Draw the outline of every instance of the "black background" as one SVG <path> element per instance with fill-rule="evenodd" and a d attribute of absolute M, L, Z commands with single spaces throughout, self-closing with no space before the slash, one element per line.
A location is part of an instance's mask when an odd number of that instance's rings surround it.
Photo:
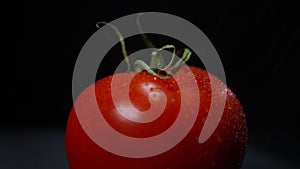
<path fill-rule="evenodd" d="M 212 42 L 219 54 L 225 70 L 228 86 L 236 93 L 244 108 L 247 118 L 249 130 L 249 151 L 255 155 L 245 159 L 248 165 L 253 164 L 254 168 L 260 168 L 256 163 L 263 163 L 265 168 L 271 167 L 274 161 L 280 161 L 283 168 L 299 166 L 298 162 L 299 142 L 298 135 L 299 113 L 298 104 L 299 98 L 298 81 L 299 75 L 297 57 L 299 57 L 299 33 L 297 10 L 297 5 L 283 1 L 276 0 L 272 1 L 247 2 L 233 1 L 200 1 L 196 3 L 185 1 L 146 1 L 132 2 L 120 1 L 74 2 L 68 1 L 53 3 L 41 2 L 24 2 L 21 11 L 22 19 L 18 21 L 18 37 L 14 42 L 16 56 L 15 67 L 16 87 L 10 87 L 4 91 L 5 97 L 13 102 L 12 111 L 2 113 L 0 133 L 2 138 L 0 168 L 14 168 L 19 161 L 28 161 L 20 168 L 38 168 L 45 163 L 29 163 L 44 156 L 48 160 L 49 151 L 44 150 L 52 150 L 52 157 L 62 157 L 58 160 L 53 159 L 52 164 L 56 164 L 56 168 L 66 168 L 64 149 L 64 141 L 63 134 L 72 102 L 72 74 L 76 59 L 83 45 L 96 30 L 95 23 L 101 20 L 108 22 L 128 14 L 151 11 L 163 12 L 173 14 L 183 18 L 198 26 Z M 34 143 L 36 139 L 47 140 L 39 147 Z M 128 49 L 134 50 L 134 41 Z M 258 151 L 261 156 L 255 156 Z M 189 64 L 194 64 L 192 59 Z M 34 144 L 34 148 L 28 148 Z M 27 155 L 23 151 L 29 151 Z M 260 161 L 269 160 L 265 163 Z"/>

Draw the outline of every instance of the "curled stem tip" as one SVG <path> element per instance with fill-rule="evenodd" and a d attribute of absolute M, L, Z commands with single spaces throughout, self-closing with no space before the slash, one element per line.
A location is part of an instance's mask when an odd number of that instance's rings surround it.
<path fill-rule="evenodd" d="M 176 53 L 175 46 L 173 45 L 166 45 L 152 52 L 151 57 L 152 57 L 151 59 L 150 66 L 153 68 L 158 68 L 162 70 L 166 70 L 169 66 L 170 67 L 173 62 L 173 61 L 175 57 L 175 51 Z M 161 59 L 163 58 L 157 58 L 158 51 L 159 52 L 163 50 L 165 50 L 166 49 L 173 49 L 172 56 L 172 57 L 168 65 L 166 65 L 160 61 L 162 61 Z"/>
<path fill-rule="evenodd" d="M 167 79 L 171 78 L 171 75 L 175 73 L 173 72 L 178 69 L 182 64 L 188 61 L 191 55 L 192 54 L 190 50 L 186 48 L 184 51 L 182 56 L 175 64 L 171 69 L 171 70 L 167 72 L 164 70 L 167 70 L 172 64 L 174 60 L 175 56 L 175 46 L 173 45 L 165 45 L 163 47 L 152 52 L 152 57 L 155 58 L 158 52 L 163 50 L 172 48 L 173 50 L 173 55 L 169 64 L 162 69 L 159 68 L 159 64 L 158 66 L 156 61 L 156 63 L 151 63 L 150 61 L 150 66 L 145 63 L 144 61 L 140 60 L 135 61 L 135 70 L 138 72 L 140 72 L 144 70 L 153 75 L 154 76 L 158 77 L 161 79 Z M 155 72 L 154 70 L 158 70 L 156 69 L 163 71 L 168 75 L 166 76 L 161 76 L 160 74 Z M 151 65 L 152 64 L 154 65 Z"/>
<path fill-rule="evenodd" d="M 185 48 L 181 58 L 176 62 L 172 68 L 169 73 L 171 74 L 175 73 L 173 72 L 178 69 L 181 65 L 189 60 L 192 53 L 188 48 Z"/>

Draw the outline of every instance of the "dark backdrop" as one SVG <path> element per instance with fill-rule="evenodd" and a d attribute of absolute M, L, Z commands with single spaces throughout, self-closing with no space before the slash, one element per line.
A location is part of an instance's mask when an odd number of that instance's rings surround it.
<path fill-rule="evenodd" d="M 284 1 L 277 0 L 273 1 L 246 2 L 234 1 L 200 1 L 196 3 L 184 1 L 140 1 L 135 3 L 126 1 L 68 2 L 24 2 L 22 9 L 17 32 L 21 35 L 15 40 L 16 65 L 16 87 L 11 87 L 4 91 L 6 97 L 14 103 L 11 108 L 15 111 L 2 112 L 1 132 L 3 151 L 0 150 L 3 163 L 0 158 L 0 168 L 10 168 L 9 165 L 18 167 L 13 161 L 27 161 L 22 168 L 37 168 L 43 165 L 43 159 L 41 163 L 27 162 L 42 158 L 48 159 L 49 152 L 42 149 L 52 150 L 52 158 L 59 157 L 51 164 L 56 164 L 56 168 L 66 168 L 64 149 L 64 130 L 72 103 L 71 83 L 73 70 L 76 59 L 82 47 L 89 37 L 97 30 L 95 23 L 101 20 L 111 21 L 125 15 L 138 12 L 151 11 L 164 12 L 176 15 L 185 19 L 198 26 L 212 42 L 219 54 L 224 66 L 228 85 L 237 95 L 244 107 L 248 122 L 249 132 L 249 148 L 250 154 L 246 161 L 249 169 L 259 163 L 265 164 L 265 168 L 271 167 L 273 161 L 282 161 L 281 165 L 285 168 L 298 166 L 299 153 L 298 124 L 299 116 L 298 103 L 299 99 L 298 64 L 296 59 L 299 55 L 299 35 L 298 18 L 296 5 Z M 103 72 L 101 76 L 107 75 L 112 71 L 108 70 Z M 40 140 L 40 147 L 33 140 Z M 135 51 L 134 44 L 128 48 Z M 195 64 L 192 59 L 189 64 Z M 50 144 L 55 148 L 49 148 Z M 23 153 L 28 150 L 29 154 Z M 107 62 L 112 63 L 108 58 Z"/>

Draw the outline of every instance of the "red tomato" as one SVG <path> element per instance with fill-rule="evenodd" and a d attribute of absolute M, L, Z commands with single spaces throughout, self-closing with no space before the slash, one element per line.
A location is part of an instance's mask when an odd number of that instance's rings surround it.
<path fill-rule="evenodd" d="M 205 143 L 199 143 L 198 140 L 200 133 L 206 119 L 210 106 L 212 93 L 210 80 L 216 81 L 218 87 L 214 89 L 217 95 L 222 93 L 221 87 L 225 85 L 216 77 L 209 79 L 207 71 L 194 67 L 189 67 L 193 74 L 197 82 L 200 96 L 200 104 L 196 121 L 188 134 L 181 142 L 171 149 L 161 154 L 155 156 L 144 158 L 130 158 L 116 155 L 105 150 L 92 141 L 83 129 L 73 108 L 70 114 L 66 130 L 66 150 L 70 169 L 186 169 L 239 169 L 242 163 L 247 143 L 247 131 L 245 115 L 242 108 L 241 104 L 231 90 L 226 87 L 226 92 L 227 96 L 223 115 L 219 124 L 212 136 Z M 125 135 L 132 137 L 142 138 L 154 136 L 163 132 L 171 126 L 177 118 L 180 106 L 187 106 L 194 101 L 193 98 L 196 92 L 192 91 L 183 93 L 179 92 L 178 84 L 183 83 L 188 89 L 189 84 L 184 84 L 188 74 L 184 69 L 180 69 L 174 76 L 178 77 L 179 81 L 175 82 L 174 78 L 163 80 L 152 75 L 147 72 L 133 73 L 125 73 L 117 74 L 101 79 L 92 85 L 95 89 L 97 101 L 100 109 L 107 122 L 117 131 Z M 130 82 L 129 93 L 129 97 L 132 104 L 138 109 L 142 111 L 149 109 L 150 105 L 148 96 L 154 91 L 158 89 L 164 92 L 167 99 L 165 110 L 158 118 L 153 121 L 146 123 L 139 123 L 126 119 L 119 114 L 115 106 L 111 93 L 111 82 L 113 76 L 121 82 L 128 83 L 128 77 L 134 75 L 134 79 Z M 83 91 L 74 104 L 84 104 L 89 98 L 93 91 L 91 86 Z M 158 95 L 155 101 L 160 102 L 161 96 Z M 119 83 L 121 91 L 123 83 Z M 188 98 L 187 100 L 181 100 L 181 98 Z M 105 135 L 101 135 L 98 137 L 105 137 Z M 124 100 L 124 104 L 128 101 Z M 180 105 L 182 101 L 184 105 Z"/>

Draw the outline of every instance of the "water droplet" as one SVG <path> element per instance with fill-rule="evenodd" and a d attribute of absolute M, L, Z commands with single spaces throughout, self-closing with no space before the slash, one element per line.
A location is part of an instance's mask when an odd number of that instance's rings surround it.
<path fill-rule="evenodd" d="M 157 77 L 154 77 L 154 80 L 157 80 Z"/>
<path fill-rule="evenodd" d="M 218 136 L 217 139 L 219 143 L 220 141 L 220 143 L 224 140 L 222 138 Z"/>

